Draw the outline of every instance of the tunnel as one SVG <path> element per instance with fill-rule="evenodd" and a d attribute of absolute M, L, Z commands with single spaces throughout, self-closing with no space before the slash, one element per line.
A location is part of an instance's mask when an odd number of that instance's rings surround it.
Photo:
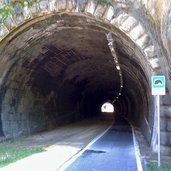
<path fill-rule="evenodd" d="M 31 134 L 38 132 L 55 128 L 56 126 L 94 117 L 99 117 L 101 113 L 101 107 L 104 102 L 116 100 L 113 105 L 115 109 L 114 117 L 125 117 L 133 125 L 140 128 L 150 142 L 151 136 L 151 131 L 153 127 L 153 100 L 150 94 L 150 84 L 151 70 L 148 63 L 139 47 L 125 34 L 118 29 L 91 16 L 65 13 L 61 14 L 56 13 L 45 17 L 40 17 L 27 23 L 11 33 L 2 43 L 3 47 L 0 54 L 1 61 L 0 68 L 1 85 L 0 94 L 0 135 L 8 138 Z M 120 76 L 111 52 L 109 48 L 106 36 L 107 32 L 111 32 L 117 57 L 122 71 L 123 83 L 121 94 L 118 96 L 121 87 Z"/>

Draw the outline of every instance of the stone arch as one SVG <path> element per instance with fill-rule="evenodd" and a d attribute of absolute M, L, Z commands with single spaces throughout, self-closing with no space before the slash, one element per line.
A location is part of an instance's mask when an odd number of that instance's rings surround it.
<path fill-rule="evenodd" d="M 77 13 L 89 15 L 95 17 L 97 21 L 99 20 L 106 23 L 111 24 L 112 27 L 116 27 L 124 32 L 129 37 L 134 41 L 134 43 L 138 45 L 142 51 L 143 53 L 143 48 L 145 43 L 150 41 L 148 36 L 145 32 L 141 26 L 141 24 L 136 21 L 137 20 L 126 13 L 124 15 L 123 12 L 127 8 L 125 4 L 123 3 L 119 4 L 119 5 L 120 6 L 114 9 L 112 6 L 105 5 L 107 4 L 98 3 L 95 1 L 84 1 L 84 3 L 77 2 L 69 0 L 66 1 L 62 0 L 60 1 L 50 1 L 50 4 L 46 1 L 40 1 L 40 3 L 33 4 L 32 8 L 28 9 L 30 8 L 24 9 L 28 12 L 25 13 L 17 14 L 22 20 L 18 20 L 16 15 L 12 16 L 10 13 L 6 18 L 5 16 L 4 21 L 1 25 L 1 29 L 3 29 L 4 33 L 1 37 L 2 40 L 6 40 L 4 38 L 12 31 L 19 26 L 23 25 L 23 28 L 27 27 L 27 22 L 29 26 L 29 20 L 31 20 L 30 23 L 33 23 L 46 18 L 53 14 L 54 10 L 56 12 Z M 152 48 L 154 51 L 153 45 L 150 44 L 151 48 L 149 53 L 148 53 L 147 49 L 145 54 L 148 54 L 144 57 L 144 61 L 148 60 L 147 61 L 145 65 L 149 65 L 153 69 L 156 67 L 146 56 L 150 54 L 153 58 L 153 52 L 150 52 Z M 139 31 L 140 29 L 140 34 L 136 38 L 130 36 L 132 35 L 131 31 L 136 29 L 137 27 Z M 124 25 L 127 25 L 127 22 L 130 22 L 129 29 L 124 27 Z M 142 38 L 143 36 L 143 41 L 142 41 L 138 39 L 137 41 L 137 38 Z M 41 33 L 36 33 L 37 38 Z M 118 5 L 116 2 L 113 3 L 116 5 Z M 33 10 L 34 9 L 38 10 L 37 11 L 37 12 Z M 115 15 L 119 17 L 115 18 Z M 18 48 L 23 48 L 22 46 Z M 40 11 L 40 15 L 39 17 L 39 13 Z M 48 31 L 47 29 L 47 33 L 48 35 Z M 13 46 L 17 46 L 16 44 Z"/>
<path fill-rule="evenodd" d="M 123 1 L 119 2 L 115 2 L 109 3 L 107 1 L 103 3 L 99 3 L 93 0 L 87 1 L 79 1 L 77 2 L 73 0 L 69 0 L 65 1 L 66 0 L 54 1 L 56 0 L 50 1 L 43 0 L 38 3 L 34 3 L 29 8 L 27 3 L 24 7 L 20 7 L 23 13 L 17 14 L 12 15 L 9 11 L 7 16 L 3 16 L 3 10 L 0 14 L 2 19 L 1 18 L 0 30 L 1 32 L 0 39 L 1 42 L 9 33 L 22 24 L 23 24 L 29 20 L 31 20 L 40 16 L 48 15 L 54 12 L 67 12 L 82 13 L 94 16 L 94 17 L 103 21 L 111 23 L 115 28 L 116 26 L 120 29 L 132 39 L 140 48 L 144 54 L 145 58 L 147 58 L 148 62 L 152 69 L 156 69 L 160 68 L 159 60 L 155 52 L 155 48 L 147 33 L 142 26 L 140 22 L 139 22 L 132 16 L 128 13 L 129 7 L 132 3 L 131 2 L 127 3 Z M 4 4 L 1 9 L 8 10 L 8 4 Z M 16 18 L 20 18 L 20 20 Z M 15 8 L 15 6 L 12 7 Z"/>
<path fill-rule="evenodd" d="M 139 82 L 140 80 L 144 80 L 145 84 L 136 84 L 139 88 L 135 94 L 140 97 L 144 92 L 143 88 L 145 89 L 149 89 L 149 82 L 151 73 L 151 69 L 149 66 L 149 64 L 141 51 L 135 44 L 135 42 L 129 40 L 127 35 L 122 35 L 122 32 L 117 28 L 113 28 L 109 22 L 104 22 L 91 16 L 82 14 L 80 16 L 76 13 L 60 13 L 58 14 L 54 14 L 40 17 L 27 23 L 14 32 L 10 36 L 12 37 L 5 37 L 10 39 L 9 43 L 2 42 L 3 48 L 1 52 L 3 64 L 1 68 L 1 76 L 2 82 L 7 75 L 3 71 L 7 68 L 12 67 L 11 60 L 13 64 L 18 63 L 19 66 L 13 68 L 13 71 L 17 72 L 23 66 L 27 68 L 29 66 L 37 67 L 38 63 L 34 66 L 34 62 L 36 62 L 36 57 L 37 53 L 47 56 L 45 54 L 55 47 L 50 47 L 46 46 L 42 47 L 39 47 L 40 41 L 37 45 L 33 42 L 37 40 L 46 41 L 46 40 L 41 39 L 42 35 L 47 36 L 52 36 L 57 30 L 56 28 L 62 29 L 65 24 L 65 28 L 69 28 L 69 24 L 63 20 L 63 17 L 69 18 L 71 16 L 76 18 L 80 18 L 84 19 L 85 23 L 85 29 L 88 25 L 91 28 L 92 25 L 96 25 L 96 29 L 101 30 L 104 36 L 103 39 L 108 31 L 112 32 L 116 42 L 116 49 L 117 53 L 124 57 L 121 63 L 121 67 L 125 73 L 130 68 L 125 66 L 125 62 L 127 61 L 132 69 L 129 79 L 127 79 L 127 83 L 129 80 Z M 72 72 L 69 70 L 67 70 L 63 81 L 68 80 L 80 80 L 76 77 L 78 70 L 72 67 Z M 61 82 L 63 85 L 63 89 L 60 89 L 62 93 L 67 91 L 69 86 L 71 90 L 68 94 L 73 97 L 73 93 L 77 91 L 77 87 L 71 85 L 71 82 Z M 24 85 L 30 86 L 27 83 L 28 79 L 24 79 L 24 75 L 21 74 L 21 78 L 23 86 L 20 87 L 24 94 L 28 94 L 23 90 L 25 89 Z M 58 67 L 53 71 L 46 65 L 46 70 L 55 77 L 55 72 L 57 72 Z M 139 100 L 146 103 L 141 107 L 147 110 L 146 100 L 151 97 L 145 97 Z M 86 59 L 85 60 L 87 64 L 89 60 L 82 53 L 82 57 L 76 57 L 77 61 Z M 49 95 L 47 99 L 51 99 L 54 95 L 53 96 L 54 91 L 50 93 L 44 89 L 42 89 L 42 93 L 49 93 Z M 13 100 L 15 98 L 10 97 L 11 101 L 7 102 L 14 106 L 17 102 L 18 104 L 17 99 Z M 80 31 L 79 23 L 73 22 L 72 27 Z M 32 53 L 29 53 L 29 47 L 32 43 L 36 46 L 33 48 L 37 50 L 35 52 L 32 48 Z M 65 110 L 65 108 L 60 107 L 58 109 L 60 113 L 71 112 Z M 65 61 L 59 61 L 62 65 L 66 65 L 72 62 L 67 60 Z M 131 110 L 129 114 L 130 119 L 136 119 L 140 118 L 136 114 L 131 118 Z M 129 104 L 132 105 L 137 104 L 137 100 L 133 99 Z M 74 94 L 75 98 L 73 101 L 80 98 L 81 94 Z M 30 78 L 34 72 L 34 70 L 30 72 L 30 73 L 26 71 Z M 7 80 L 4 84 L 8 86 L 12 80 Z M 23 117 L 24 122 L 29 118 L 28 114 Z M 135 98 L 134 93 L 130 91 L 129 96 Z M 68 106 L 67 110 L 76 110 L 72 108 L 74 106 Z M 19 119 L 23 109 L 20 109 L 21 110 L 17 115 Z M 137 73 L 143 76 L 136 78 Z M 119 49 L 124 45 L 122 44 L 126 45 L 126 48 Z M 143 121 L 148 114 L 142 117 Z M 120 109 L 121 104 L 122 103 L 117 103 Z M 130 61 L 126 58 L 128 57 L 133 60 Z M 82 70 L 81 72 L 82 74 L 87 70 Z M 139 110 L 137 107 L 133 112 Z M 137 64 L 140 67 L 137 71 Z M 15 93 L 12 91 L 13 96 L 15 97 Z M 30 80 L 33 85 L 34 80 Z M 85 98 L 84 103 L 88 103 Z M 121 35 L 124 39 L 120 40 Z M 34 131 L 38 130 L 35 126 Z M 67 97 L 62 100 L 66 101 Z M 108 65 L 112 68 L 112 64 Z M 92 87 L 94 83 L 90 83 Z M 21 102 L 19 103 L 29 103 L 27 102 Z M 87 113 L 83 113 L 84 117 Z M 29 123 L 25 123 L 25 125 L 29 125 Z M 130 54 L 126 57 L 125 54 Z M 15 128 L 17 133 L 18 128 Z M 144 72 L 144 68 L 147 70 Z M 144 93 L 148 95 L 148 92 Z M 28 93 L 31 97 L 31 93 Z M 128 104 L 123 102 L 122 104 Z M 22 132 L 23 134 L 28 132 Z M 28 92 L 31 90 L 27 89 Z M 30 97 L 26 98 L 29 100 Z M 43 27 L 38 27 L 40 25 Z M 104 79 L 106 77 L 101 77 Z M 59 92 L 58 96 L 61 94 Z M 136 53 L 133 51 L 136 50 Z M 32 106 L 32 103 L 29 105 Z M 93 66 L 91 70 L 93 70 Z M 11 73 L 11 77 L 13 77 Z M 18 78 L 14 78 L 14 80 Z M 5 98 L 8 96 L 7 94 Z M 111 94 L 109 97 L 111 98 Z M 4 114 L 3 119 L 4 121 Z M 81 46 L 78 47 L 81 48 Z"/>

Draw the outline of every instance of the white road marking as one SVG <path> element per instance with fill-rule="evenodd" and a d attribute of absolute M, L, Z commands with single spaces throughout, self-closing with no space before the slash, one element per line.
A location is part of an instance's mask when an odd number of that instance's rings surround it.
<path fill-rule="evenodd" d="M 111 124 L 107 129 L 95 138 L 83 149 L 75 155 L 72 157 L 67 161 L 65 161 L 67 162 L 55 171 L 63 171 L 70 165 L 80 156 L 84 153 L 82 152 L 84 152 L 94 143 L 99 139 L 111 128 L 113 124 Z"/>
<path fill-rule="evenodd" d="M 135 132 L 133 127 L 131 125 L 132 129 L 133 139 L 134 146 L 135 154 L 137 165 L 138 171 L 143 171 L 142 165 L 140 157 L 140 152 L 138 143 L 135 136 Z"/>

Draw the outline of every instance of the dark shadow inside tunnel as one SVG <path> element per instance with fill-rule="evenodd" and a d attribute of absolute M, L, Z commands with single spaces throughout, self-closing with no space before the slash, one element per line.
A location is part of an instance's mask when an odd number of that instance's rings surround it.
<path fill-rule="evenodd" d="M 66 26 L 58 27 L 58 29 L 54 29 L 51 34 L 42 33 L 40 37 L 31 39 L 28 44 L 28 40 L 24 40 L 24 31 L 17 37 L 28 45 L 21 49 L 14 49 L 15 53 L 10 54 L 9 59 L 6 65 L 9 72 L 7 78 L 2 85 L 7 89 L 1 103 L 1 115 L 3 131 L 6 137 L 13 137 L 21 135 L 29 134 L 45 130 L 51 129 L 59 125 L 80 120 L 85 118 L 100 117 L 101 111 L 100 111 L 102 103 L 109 100 L 112 101 L 118 94 L 120 87 L 120 79 L 119 74 L 109 49 L 105 34 L 108 30 L 104 30 L 104 23 L 99 23 L 96 26 L 93 19 L 89 21 L 84 17 L 72 16 L 72 21 L 70 16 L 66 14 L 62 16 Z M 122 93 L 114 105 L 115 109 L 114 113 L 114 117 L 121 116 L 126 117 L 133 125 L 146 129 L 146 120 L 152 120 L 149 104 L 151 100 L 149 94 L 149 86 L 147 68 L 144 68 L 146 63 L 142 53 L 138 49 L 131 40 L 116 29 L 112 28 L 113 36 L 116 46 L 116 51 L 120 64 L 123 75 L 123 88 Z M 45 21 L 38 22 L 31 26 L 30 34 L 35 29 L 49 26 L 54 24 L 59 16 L 53 16 Z M 11 42 L 16 43 L 15 37 Z M 7 53 L 9 43 L 6 48 L 7 50 L 3 53 Z M 146 136 L 150 139 L 150 135 Z M 15 62 L 15 65 L 10 65 Z M 105 25 L 106 28 L 110 27 Z M 135 48 L 130 48 L 132 46 Z"/>

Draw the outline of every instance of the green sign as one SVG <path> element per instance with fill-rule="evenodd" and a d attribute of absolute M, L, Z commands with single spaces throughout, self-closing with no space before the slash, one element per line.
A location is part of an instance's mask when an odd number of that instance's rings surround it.
<path fill-rule="evenodd" d="M 151 80 L 152 82 L 152 95 L 165 95 L 165 76 L 152 76 Z"/>

